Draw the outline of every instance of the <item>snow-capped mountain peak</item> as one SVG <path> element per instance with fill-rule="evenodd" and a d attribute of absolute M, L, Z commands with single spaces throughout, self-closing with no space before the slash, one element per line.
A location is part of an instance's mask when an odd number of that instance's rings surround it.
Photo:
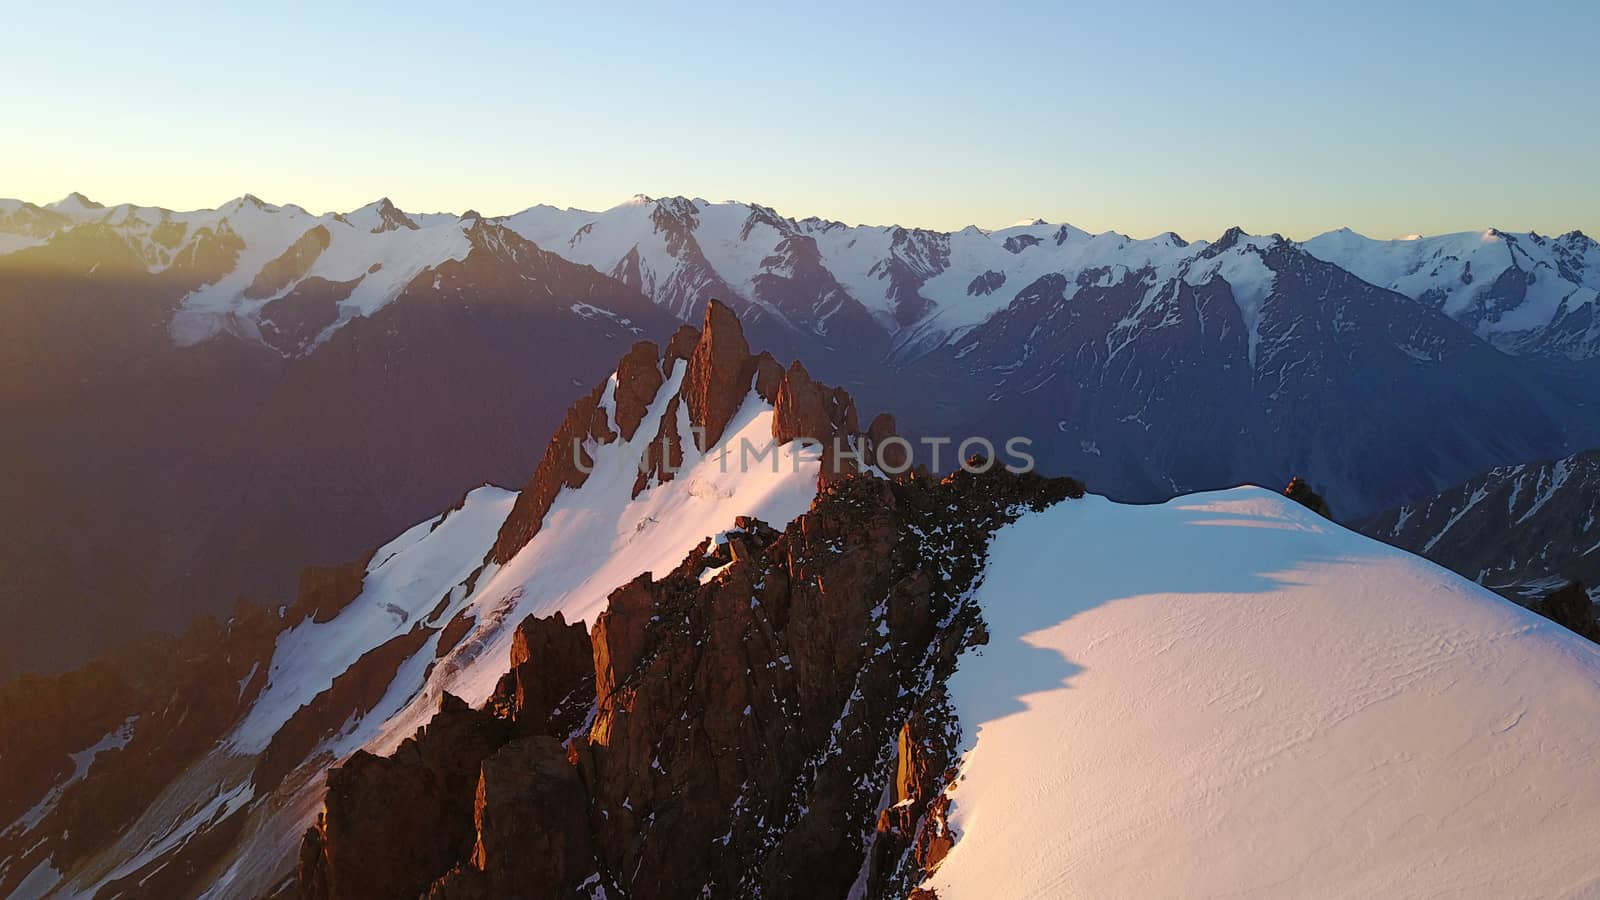
<path fill-rule="evenodd" d="M 104 205 L 91 200 L 81 193 L 74 191 L 57 201 L 46 205 L 46 209 L 70 215 L 81 215 L 105 209 Z"/>
<path fill-rule="evenodd" d="M 387 196 L 378 200 L 343 215 L 343 217 L 358 228 L 364 228 L 372 233 L 379 233 L 404 228 L 410 230 L 417 230 L 421 227 L 411 217 L 394 205 Z"/>

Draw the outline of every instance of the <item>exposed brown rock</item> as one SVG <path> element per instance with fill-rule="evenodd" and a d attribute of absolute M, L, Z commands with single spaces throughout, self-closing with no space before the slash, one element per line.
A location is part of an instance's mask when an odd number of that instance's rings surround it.
<path fill-rule="evenodd" d="M 264 266 L 243 293 L 246 298 L 263 299 L 281 291 L 291 283 L 304 276 L 331 242 L 331 236 L 325 225 L 317 225 L 301 235 L 284 252 Z"/>
<path fill-rule="evenodd" d="M 380 224 L 371 229 L 372 233 L 381 233 L 402 228 L 410 230 L 418 230 L 419 226 L 407 215 L 396 207 L 389 198 L 385 197 L 377 201 L 376 212 L 379 216 Z"/>
<path fill-rule="evenodd" d="M 853 400 L 843 388 L 830 388 L 812 380 L 802 364 L 796 360 L 785 374 L 777 392 L 773 422 L 773 437 L 779 444 L 805 437 L 819 443 L 822 449 L 822 462 L 819 483 L 824 485 L 847 475 L 860 473 L 867 446 L 858 433 L 858 419 Z"/>
<path fill-rule="evenodd" d="M 632 439 L 649 406 L 654 400 L 665 380 L 658 362 L 658 348 L 653 342 L 641 341 L 633 346 L 620 362 L 616 374 L 615 413 L 617 425 L 624 440 Z"/>
<path fill-rule="evenodd" d="M 342 765 L 329 771 L 326 807 L 320 834 L 302 843 L 302 884 L 326 884 L 328 900 L 385 900 L 418 897 L 460 860 L 468 857 L 475 842 L 474 801 L 481 762 L 506 742 L 506 724 L 445 693 L 434 720 L 400 745 L 391 757 L 377 757 L 360 750 Z"/>
<path fill-rule="evenodd" d="M 596 868 L 588 821 L 588 797 L 562 743 L 553 737 L 536 736 L 513 741 L 483 762 L 476 795 L 474 818 L 477 834 L 470 865 L 485 874 L 491 897 L 555 898 L 571 897 Z"/>
<path fill-rule="evenodd" d="M 1284 495 L 1290 498 L 1323 516 L 1331 519 L 1331 511 L 1325 499 L 1311 488 L 1307 482 L 1298 476 L 1293 476 L 1284 490 Z"/>
<path fill-rule="evenodd" d="M 616 692 L 621 682 L 637 665 L 646 642 L 646 628 L 656 599 L 652 590 L 654 582 L 646 572 L 613 592 L 608 599 L 608 608 L 596 618 L 592 636 L 593 667 L 596 679 L 597 702 L 604 706 Z"/>
<path fill-rule="evenodd" d="M 338 565 L 315 565 L 306 567 L 300 572 L 298 594 L 286 614 L 286 619 L 295 624 L 308 616 L 313 622 L 322 623 L 330 621 L 361 594 L 369 563 L 373 554 L 369 552 L 362 558 Z"/>
<path fill-rule="evenodd" d="M 784 375 L 777 390 L 773 423 L 773 437 L 780 444 L 804 437 L 825 443 L 833 437 L 835 432 L 834 411 L 831 407 L 832 392 L 811 379 L 802 363 L 795 361 Z"/>
<path fill-rule="evenodd" d="M 217 281 L 236 268 L 239 254 L 244 250 L 244 240 L 224 221 L 214 226 L 203 227 L 196 232 L 194 237 L 175 255 L 169 272 L 184 276 L 196 286 Z"/>
<path fill-rule="evenodd" d="M 961 732 L 942 686 L 936 686 L 900 729 L 896 741 L 896 765 L 891 805 L 879 815 L 871 864 L 874 877 L 888 879 L 908 851 L 916 873 L 932 873 L 953 845 L 955 837 L 946 820 L 950 800 L 943 787 L 954 778 L 957 746 Z"/>
<path fill-rule="evenodd" d="M 1578 581 L 1572 581 L 1529 606 L 1532 610 L 1591 640 L 1600 642 L 1600 620 L 1596 617 L 1595 607 L 1584 584 Z"/>
<path fill-rule="evenodd" d="M 779 388 L 784 376 L 784 369 L 770 353 L 764 351 L 754 358 L 751 365 L 754 371 L 752 385 L 757 394 L 769 403 L 776 404 Z"/>
<path fill-rule="evenodd" d="M 439 640 L 436 646 L 435 659 L 441 659 L 445 656 L 469 633 L 476 623 L 476 617 L 469 607 L 464 607 L 447 623 L 441 631 Z"/>
<path fill-rule="evenodd" d="M 687 407 L 691 422 L 703 429 L 703 439 L 696 441 L 701 450 L 706 450 L 720 440 L 727 425 L 748 393 L 749 383 L 741 383 L 739 377 L 751 354 L 736 313 L 714 298 L 707 305 L 703 330 L 689 361 L 681 392 Z"/>
<path fill-rule="evenodd" d="M 489 707 L 517 724 L 519 734 L 542 734 L 565 737 L 582 719 L 594 697 L 594 660 L 589 636 L 581 621 L 568 625 L 560 611 L 549 617 L 528 616 L 517 626 L 510 654 L 510 670 L 502 678 Z"/>
<path fill-rule="evenodd" d="M 679 327 L 670 337 L 666 346 L 666 350 L 662 358 L 662 367 L 664 375 L 670 373 L 673 363 L 679 360 L 687 360 L 691 357 L 700 337 L 700 331 L 692 326 L 687 324 Z"/>
<path fill-rule="evenodd" d="M 325 825 L 323 814 L 319 813 L 316 825 L 310 827 L 303 833 L 296 864 L 296 879 L 298 891 L 290 895 L 310 900 L 326 900 L 330 894 L 324 857 L 323 829 Z"/>
<path fill-rule="evenodd" d="M 616 591 L 594 631 L 599 704 L 590 732 L 572 747 L 597 815 L 590 818 L 601 869 L 623 894 L 787 897 L 844 895 L 868 854 L 876 861 L 869 896 L 901 896 L 951 846 L 948 828 L 924 821 L 941 794 L 956 738 L 940 692 L 921 693 L 929 667 L 937 685 L 979 630 L 976 608 L 957 605 L 981 571 L 988 533 L 1023 507 L 1045 504 L 1082 491 L 1076 482 L 1024 476 L 959 474 L 941 482 L 847 478 L 826 488 L 811 510 L 779 536 L 748 521 L 727 541 L 728 561 L 704 544 L 662 580 L 644 576 Z M 873 828 L 883 784 L 899 782 L 908 818 L 880 835 Z M 880 758 L 881 749 L 904 729 L 905 761 Z M 697 575 L 710 563 L 725 566 L 704 586 Z M 935 741 L 935 720 L 951 732 Z M 860 843 L 863 831 L 875 834 L 870 846 Z"/>

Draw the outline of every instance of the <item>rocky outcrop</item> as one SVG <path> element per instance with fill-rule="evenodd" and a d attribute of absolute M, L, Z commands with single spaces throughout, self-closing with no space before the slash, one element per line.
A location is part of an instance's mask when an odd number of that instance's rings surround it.
<path fill-rule="evenodd" d="M 1532 610 L 1593 641 L 1600 642 L 1600 620 L 1597 616 L 1593 600 L 1582 582 L 1572 581 L 1529 606 Z"/>
<path fill-rule="evenodd" d="M 405 213 L 395 206 L 388 197 L 383 197 L 374 204 L 374 210 L 380 222 L 372 228 L 371 232 L 375 234 L 401 229 L 418 230 L 419 226 Z"/>
<path fill-rule="evenodd" d="M 872 856 L 867 861 L 872 883 L 905 882 L 908 875 L 934 871 L 954 844 L 954 834 L 945 817 L 950 803 L 944 789 L 956 776 L 955 762 L 961 730 L 941 686 L 934 686 L 926 703 L 916 709 L 898 732 L 895 747 L 895 776 L 889 805 L 878 815 Z M 986 642 L 981 632 L 974 635 L 973 643 Z"/>
<path fill-rule="evenodd" d="M 703 550 L 662 580 L 642 578 L 617 591 L 593 631 L 599 693 L 595 722 L 572 747 L 595 808 L 597 855 L 607 887 L 632 896 L 649 885 L 653 896 L 843 896 L 865 869 L 882 892 L 912 877 L 899 863 L 905 849 L 925 842 L 927 852 L 905 858 L 937 863 L 939 841 L 923 840 L 922 805 L 939 792 L 955 741 L 923 741 L 926 726 L 913 724 L 914 741 L 929 748 L 918 762 L 898 763 L 898 736 L 906 724 L 938 719 L 943 695 L 933 689 L 952 669 L 959 650 L 982 634 L 976 609 L 961 604 L 964 591 L 978 577 L 989 532 L 1021 505 L 1042 504 L 1080 492 L 1076 483 L 1010 475 L 979 476 L 962 473 L 944 481 L 846 478 L 828 487 L 808 513 L 771 540 L 754 528 L 728 537 L 730 561 L 702 586 Z M 896 779 L 904 786 L 913 821 L 879 831 L 879 798 Z M 871 870 L 869 858 L 897 861 Z"/>
<path fill-rule="evenodd" d="M 560 611 L 547 618 L 528 616 L 516 629 L 510 654 L 510 669 L 498 684 L 489 706 L 501 717 L 515 723 L 520 734 L 539 734 L 564 738 L 581 723 L 593 700 L 595 671 L 589 635 L 582 622 L 567 623 Z"/>
<path fill-rule="evenodd" d="M 1283 492 L 1285 496 L 1326 518 L 1332 518 L 1330 509 L 1324 497 L 1316 492 L 1306 481 L 1296 476 L 1291 478 Z"/>
<path fill-rule="evenodd" d="M 843 388 L 828 388 L 813 381 L 801 363 L 797 361 L 790 366 L 777 390 L 773 423 L 773 438 L 780 444 L 805 437 L 818 442 L 822 450 L 822 463 L 819 479 L 824 484 L 846 475 L 860 473 L 864 457 L 859 456 L 862 448 L 857 444 L 858 422 L 854 401 Z"/>
<path fill-rule="evenodd" d="M 970 592 L 980 578 L 991 532 L 1023 511 L 1082 495 L 1081 483 L 996 470 L 943 479 L 847 477 L 828 484 L 808 512 L 781 532 L 743 516 L 719 540 L 704 542 L 662 578 L 646 574 L 616 589 L 589 635 L 558 617 L 524 620 L 515 637 L 510 669 L 483 712 L 447 698 L 438 718 L 388 760 L 360 753 L 330 774 L 326 819 L 305 838 L 298 882 L 308 897 L 428 897 L 434 900 L 480 900 L 497 897 L 844 897 L 855 884 L 870 898 L 906 896 L 959 840 L 943 817 L 961 731 L 942 688 L 964 647 L 988 640 Z"/>
<path fill-rule="evenodd" d="M 754 376 L 752 380 L 752 388 L 756 394 L 769 403 L 776 404 L 778 392 L 785 373 L 783 368 L 770 353 L 763 351 L 753 360 Z"/>
<path fill-rule="evenodd" d="M 663 413 L 659 431 L 655 439 L 646 448 L 644 457 L 632 491 L 632 496 L 636 497 L 652 484 L 660 484 L 671 480 L 684 463 L 683 437 L 677 426 L 681 396 L 675 395 L 668 400 Z"/>
<path fill-rule="evenodd" d="M 294 282 L 302 278 L 331 243 L 331 235 L 326 226 L 318 225 L 309 229 L 293 242 L 284 252 L 264 266 L 243 293 L 245 297 L 253 299 L 264 299 L 277 294 Z"/>
<path fill-rule="evenodd" d="M 662 365 L 664 374 L 669 374 L 674 362 L 680 360 L 686 361 L 690 359 L 700 339 L 700 331 L 689 325 L 681 325 L 671 336 L 667 343 Z"/>
<path fill-rule="evenodd" d="M 476 623 L 475 615 L 470 607 L 464 607 L 441 629 L 440 638 L 435 649 L 435 659 L 443 659 L 472 629 Z"/>
<path fill-rule="evenodd" d="M 715 299 L 707 304 L 701 335 L 689 360 L 681 392 L 692 422 L 703 428 L 703 437 L 696 438 L 700 449 L 705 451 L 719 442 L 726 427 L 748 393 L 749 385 L 732 376 L 745 370 L 750 351 L 737 316 L 730 308 Z"/>
<path fill-rule="evenodd" d="M 342 765 L 329 771 L 324 815 L 303 841 L 299 875 L 305 896 L 316 898 L 371 898 L 375 900 L 420 897 L 459 860 L 469 856 L 475 843 L 474 804 L 481 762 L 505 744 L 509 727 L 502 720 L 472 708 L 446 693 L 433 720 L 386 758 L 359 751 Z"/>
<path fill-rule="evenodd" d="M 788 369 L 777 389 L 772 437 L 780 444 L 806 436 L 825 443 L 840 433 L 853 434 L 858 430 L 853 399 L 841 388 L 827 388 L 813 381 L 802 364 L 796 360 Z"/>
<path fill-rule="evenodd" d="M 513 897 L 537 900 L 577 896 L 576 887 L 593 878 L 596 870 L 585 789 L 561 742 L 550 736 L 534 736 L 513 741 L 483 762 L 475 796 L 474 820 L 477 836 L 469 862 L 451 871 L 430 889 L 428 900 L 490 900 Z"/>
<path fill-rule="evenodd" d="M 343 564 L 306 566 L 300 573 L 296 598 L 287 611 L 285 617 L 289 622 L 296 623 L 308 618 L 317 623 L 329 622 L 360 595 L 373 553 L 369 552 L 362 557 Z"/>
<path fill-rule="evenodd" d="M 658 361 L 658 348 L 653 342 L 644 341 L 635 344 L 619 363 L 616 373 L 616 384 L 614 401 L 616 424 L 624 440 L 632 439 L 649 406 L 654 400 L 664 381 L 664 375 Z"/>
<path fill-rule="evenodd" d="M 181 276 L 192 285 L 213 283 L 233 271 L 245 246 L 245 241 L 224 221 L 214 226 L 203 227 L 175 254 L 169 272 Z"/>

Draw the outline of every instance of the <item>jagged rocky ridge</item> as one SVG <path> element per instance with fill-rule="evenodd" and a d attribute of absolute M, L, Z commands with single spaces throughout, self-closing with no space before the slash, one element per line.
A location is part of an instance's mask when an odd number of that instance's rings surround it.
<path fill-rule="evenodd" d="M 1081 484 L 998 470 L 892 481 L 859 475 L 835 481 L 783 533 L 744 518 L 718 543 L 704 542 L 659 580 L 646 573 L 613 593 L 593 628 L 592 663 L 567 649 L 544 656 L 513 650 L 513 669 L 485 711 L 473 711 L 449 697 L 433 722 L 386 761 L 363 753 L 330 774 L 326 818 L 305 837 L 299 880 L 311 897 L 720 897 L 768 897 L 905 896 L 951 845 L 939 812 L 960 729 L 941 690 L 963 648 L 984 641 L 981 614 L 969 601 L 991 532 L 1018 513 L 1082 494 Z M 530 646 L 573 631 L 559 619 L 527 619 L 518 629 Z M 528 666 L 537 663 L 541 701 L 528 703 Z M 454 801 L 430 793 L 438 783 L 455 793 Z M 568 686 L 585 691 L 588 699 L 574 704 Z"/>

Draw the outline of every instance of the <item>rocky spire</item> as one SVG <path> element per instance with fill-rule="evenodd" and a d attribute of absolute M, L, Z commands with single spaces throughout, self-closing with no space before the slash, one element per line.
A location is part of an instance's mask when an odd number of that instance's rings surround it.
<path fill-rule="evenodd" d="M 751 354 L 737 315 L 720 301 L 713 299 L 707 303 L 702 331 L 689 361 L 681 392 L 692 423 L 704 429 L 700 447 L 703 452 L 718 443 L 727 425 L 742 403 L 750 387 L 748 383 L 741 383 L 738 376 L 745 371 Z"/>
<path fill-rule="evenodd" d="M 504 563 L 533 538 L 562 488 L 578 488 L 587 482 L 593 448 L 635 437 L 679 360 L 687 363 L 677 394 L 667 399 L 633 489 L 635 497 L 654 483 L 670 482 L 690 441 L 703 454 L 725 439 L 727 428 L 752 391 L 774 407 L 772 437 L 779 445 L 803 438 L 818 441 L 825 449 L 820 485 L 861 469 L 853 454 L 873 465 L 873 449 L 895 433 L 893 417 L 875 420 L 870 438 L 860 433 L 855 403 L 846 390 L 818 383 L 798 361 L 786 371 L 769 353 L 752 354 L 737 314 L 715 298 L 707 303 L 702 329 L 682 325 L 662 349 L 649 340 L 635 344 L 618 364 L 609 412 L 603 402 L 609 387 L 603 382 L 572 406 L 501 529 L 491 560 Z M 679 404 L 685 408 L 694 436 L 679 433 Z"/>

